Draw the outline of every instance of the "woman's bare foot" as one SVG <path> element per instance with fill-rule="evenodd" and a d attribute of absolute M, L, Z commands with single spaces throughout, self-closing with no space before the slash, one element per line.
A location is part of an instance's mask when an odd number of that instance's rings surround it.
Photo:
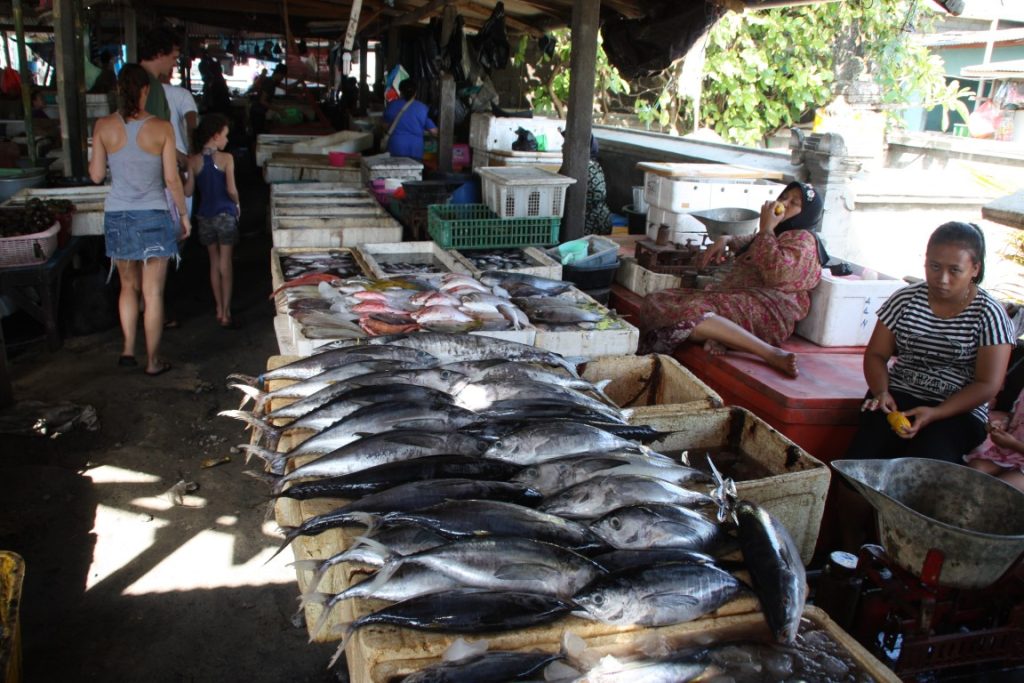
<path fill-rule="evenodd" d="M 724 355 L 728 350 L 726 346 L 716 340 L 708 339 L 704 343 L 704 350 L 711 355 L 718 356 Z"/>
<path fill-rule="evenodd" d="M 778 349 L 769 357 L 765 359 L 768 364 L 782 373 L 792 378 L 796 378 L 798 374 L 797 359 L 796 354 Z"/>

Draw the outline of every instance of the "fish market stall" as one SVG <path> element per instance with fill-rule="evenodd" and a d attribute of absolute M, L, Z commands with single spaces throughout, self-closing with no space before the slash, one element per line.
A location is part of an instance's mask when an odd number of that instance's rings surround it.
<path fill-rule="evenodd" d="M 493 270 L 523 273 L 556 280 L 562 278 L 562 265 L 542 250 L 531 246 L 520 248 L 496 249 L 451 249 L 450 253 L 454 259 L 465 267 L 470 274 L 478 276 L 484 272 Z"/>
<path fill-rule="evenodd" d="M 343 166 L 332 165 L 328 154 L 303 154 L 287 152 L 275 152 L 263 165 L 263 178 L 269 184 L 286 182 L 309 182 L 314 181 L 332 183 L 360 183 L 360 171 L 354 157 Z"/>
<path fill-rule="evenodd" d="M 402 236 L 402 228 L 365 189 L 353 184 L 339 183 L 292 183 L 272 185 L 269 218 L 274 247 L 350 247 L 360 243 L 399 242 Z"/>
<path fill-rule="evenodd" d="M 384 279 L 413 275 L 433 276 L 448 273 L 469 273 L 469 269 L 453 258 L 449 252 L 442 249 L 430 240 L 418 242 L 403 242 L 384 244 L 361 244 L 358 248 L 357 252 L 365 265 L 367 271 L 373 278 Z"/>
<path fill-rule="evenodd" d="M 63 188 L 30 188 L 19 191 L 6 202 L 3 206 L 22 206 L 35 197 L 44 201 L 65 201 L 74 205 L 71 221 L 71 236 L 102 236 L 104 232 L 104 202 L 109 189 L 108 185 L 94 186 Z"/>
<path fill-rule="evenodd" d="M 256 164 L 261 170 L 267 161 L 276 153 L 292 153 L 294 143 L 309 141 L 318 136 L 310 135 L 272 134 L 259 134 L 257 139 L 254 150 Z"/>
<path fill-rule="evenodd" d="M 599 386 L 614 404 L 622 408 L 632 408 L 652 406 L 671 406 L 671 412 L 685 412 L 721 408 L 724 404 L 720 396 L 671 356 L 660 354 L 650 354 L 645 356 L 625 355 L 615 355 L 598 357 L 588 360 L 581 374 L 582 378 Z"/>
<path fill-rule="evenodd" d="M 324 278 L 323 276 L 343 279 L 367 274 L 362 265 L 351 249 L 345 248 L 327 249 L 320 247 L 273 247 L 271 251 L 271 271 L 273 294 L 276 308 L 279 313 L 287 313 L 289 299 L 311 296 L 319 296 L 315 280 Z M 281 289 L 286 282 L 302 281 L 303 277 L 310 280 L 310 285 Z"/>

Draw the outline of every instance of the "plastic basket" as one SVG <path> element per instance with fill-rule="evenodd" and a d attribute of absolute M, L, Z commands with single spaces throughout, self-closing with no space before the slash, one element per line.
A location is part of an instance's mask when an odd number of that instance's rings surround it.
<path fill-rule="evenodd" d="M 488 167 L 477 169 L 481 177 L 485 203 L 501 218 L 562 217 L 564 210 L 566 188 L 577 180 L 544 169 L 532 167 Z"/>
<path fill-rule="evenodd" d="M 42 232 L 12 237 L 0 238 L 0 267 L 6 267 L 30 265 L 45 263 L 56 250 L 58 245 L 58 234 L 60 230 L 60 223 L 56 220 L 50 228 Z"/>
<path fill-rule="evenodd" d="M 449 204 L 445 205 L 431 205 L 428 209 L 428 233 L 441 248 L 501 248 L 549 245 L 558 242 L 560 217 L 502 219 L 486 206 L 478 204 Z"/>
<path fill-rule="evenodd" d="M 0 551 L 0 680 L 16 683 L 21 680 L 21 638 L 19 612 L 25 566 L 24 560 L 18 554 L 8 551 Z"/>

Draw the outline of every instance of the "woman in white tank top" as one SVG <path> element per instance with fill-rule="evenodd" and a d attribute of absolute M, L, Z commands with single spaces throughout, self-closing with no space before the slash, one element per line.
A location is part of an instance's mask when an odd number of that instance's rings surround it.
<path fill-rule="evenodd" d="M 111 189 L 105 204 L 105 228 L 106 252 L 116 267 L 121 283 L 119 310 L 125 346 L 117 364 L 121 366 L 136 366 L 135 352 L 140 292 L 145 303 L 144 322 L 147 358 L 145 373 L 158 376 L 172 367 L 159 357 L 159 346 L 163 325 L 163 291 L 169 258 L 177 255 L 176 240 L 187 238 L 191 231 L 180 178 L 178 174 L 174 133 L 170 124 L 148 114 L 144 108 L 150 86 L 148 73 L 138 64 L 126 64 L 117 79 L 121 105 L 118 112 L 99 119 L 94 127 L 92 156 L 89 167 L 90 178 L 102 184 L 110 167 Z M 173 225 L 164 190 L 166 186 L 180 215 L 180 225 Z"/>

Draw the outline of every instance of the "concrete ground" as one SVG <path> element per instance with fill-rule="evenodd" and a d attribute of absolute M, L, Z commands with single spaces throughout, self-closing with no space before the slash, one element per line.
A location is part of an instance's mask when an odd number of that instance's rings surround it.
<path fill-rule="evenodd" d="M 62 349 L 50 354 L 39 344 L 18 344 L 19 338 L 33 331 L 16 316 L 6 319 L 15 394 L 18 401 L 71 402 L 96 407 L 102 429 L 96 432 L 76 431 L 54 439 L 0 434 L 0 548 L 21 553 L 27 564 L 21 608 L 25 681 L 334 681 L 340 678 L 325 667 L 334 647 L 308 644 L 305 627 L 292 624 L 298 593 L 288 551 L 264 564 L 279 543 L 275 523 L 266 521 L 267 485 L 245 475 L 243 457 L 230 452 L 232 445 L 246 440 L 238 422 L 216 416 L 221 409 L 237 407 L 237 391 L 226 389 L 224 379 L 231 372 L 257 374 L 277 351 L 273 333 L 268 260 L 270 241 L 265 229 L 266 189 L 240 169 L 243 192 L 243 239 L 236 258 L 235 316 L 244 324 L 241 330 L 222 330 L 214 317 L 204 248 L 190 241 L 172 299 L 182 327 L 164 332 L 163 354 L 174 366 L 170 372 L 151 379 L 139 368 L 117 367 L 122 338 L 119 328 L 67 339 Z M 175 484 L 193 481 L 199 489 L 176 501 Z M 232 461 L 205 469 L 202 462 L 228 455 Z"/>

